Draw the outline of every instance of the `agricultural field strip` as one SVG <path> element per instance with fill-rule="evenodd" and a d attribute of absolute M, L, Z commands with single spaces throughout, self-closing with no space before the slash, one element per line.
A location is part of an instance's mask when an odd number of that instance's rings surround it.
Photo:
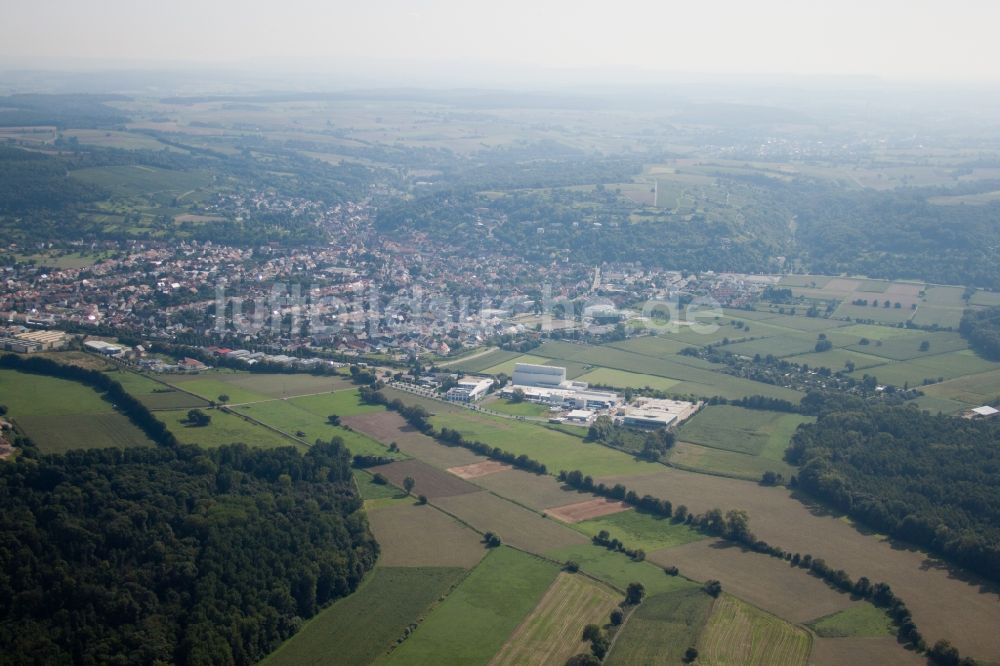
<path fill-rule="evenodd" d="M 725 594 L 716 600 L 706 626 L 699 639 L 699 662 L 706 664 L 727 664 L 736 663 L 747 666 L 770 666 L 777 664 L 792 666 L 799 664 L 805 666 L 811 650 L 812 638 L 810 633 L 735 598 Z"/>

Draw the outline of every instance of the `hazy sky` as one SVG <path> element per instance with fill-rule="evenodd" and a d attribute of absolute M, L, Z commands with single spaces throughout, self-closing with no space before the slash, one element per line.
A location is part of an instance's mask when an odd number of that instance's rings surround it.
<path fill-rule="evenodd" d="M 266 61 L 346 67 L 372 61 L 407 63 L 414 69 L 442 63 L 497 65 L 518 68 L 630 68 L 664 72 L 876 75 L 890 78 L 1000 82 L 1000 3 L 992 0 L 616 0 L 514 0 L 483 2 L 472 0 L 358 0 L 353 2 L 288 0 L 4 0 L 0 25 L 0 65 L 8 67 L 76 60 L 78 65 L 135 67 L 160 61 L 241 63 Z"/>

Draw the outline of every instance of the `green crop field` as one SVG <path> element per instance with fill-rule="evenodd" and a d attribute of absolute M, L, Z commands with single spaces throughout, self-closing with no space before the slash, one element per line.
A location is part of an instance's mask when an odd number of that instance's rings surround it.
<path fill-rule="evenodd" d="M 447 427 L 460 431 L 466 439 L 482 441 L 518 455 L 522 453 L 542 462 L 554 473 L 560 470 L 578 469 L 592 475 L 639 474 L 656 469 L 653 463 L 641 462 L 628 455 L 594 443 L 585 443 L 579 438 L 529 422 L 493 417 L 464 410 L 458 412 L 441 413 L 431 418 L 431 422 L 436 428 Z M 403 397 L 404 402 L 411 402 L 408 397 Z"/>
<path fill-rule="evenodd" d="M 497 348 L 492 348 L 488 353 L 480 355 L 474 353 L 469 356 L 476 356 L 467 360 L 459 359 L 453 363 L 449 363 L 447 367 L 460 371 L 478 373 L 486 371 L 489 368 L 511 360 L 521 355 L 519 352 L 508 351 Z"/>
<path fill-rule="evenodd" d="M 303 396 L 289 399 L 290 403 L 306 411 L 325 419 L 330 415 L 337 415 L 343 417 L 382 411 L 383 407 L 379 405 L 369 405 L 361 402 L 357 389 L 347 389 L 334 392 Z"/>
<path fill-rule="evenodd" d="M 378 484 L 373 481 L 373 475 L 365 470 L 355 469 L 353 473 L 361 499 L 370 500 L 404 497 L 408 497 L 404 491 L 390 484 Z"/>
<path fill-rule="evenodd" d="M 648 562 L 635 562 L 623 554 L 610 551 L 602 547 L 591 544 L 578 545 L 558 548 L 545 552 L 546 556 L 561 561 L 571 560 L 578 563 L 583 571 L 624 591 L 631 582 L 641 582 L 649 595 L 688 589 L 699 589 L 696 584 L 683 577 L 667 575 L 662 568 Z"/>
<path fill-rule="evenodd" d="M 235 443 L 243 443 L 252 447 L 270 448 L 288 446 L 302 447 L 297 442 L 264 427 L 247 421 L 235 415 L 216 410 L 207 410 L 206 413 L 211 416 L 210 424 L 203 427 L 192 427 L 185 423 L 188 410 L 156 412 L 157 417 L 164 422 L 180 442 L 187 444 L 196 444 L 210 448 Z"/>
<path fill-rule="evenodd" d="M 811 648 L 811 637 L 806 631 L 731 596 L 724 594 L 716 600 L 711 614 L 698 643 L 699 656 L 698 663 L 708 666 L 724 665 L 759 666 L 771 666 L 779 663 L 785 666 L 806 665 Z"/>
<path fill-rule="evenodd" d="M 712 598 L 699 588 L 679 590 L 648 596 L 634 612 L 617 638 L 613 649 L 604 662 L 610 666 L 630 666 L 634 664 L 680 664 L 688 647 L 694 647 L 712 608 Z"/>
<path fill-rule="evenodd" d="M 792 334 L 769 337 L 727 345 L 723 349 L 734 354 L 752 357 L 757 354 L 763 356 L 772 355 L 778 357 L 790 356 L 814 351 L 817 341 L 817 335 L 812 333 L 797 333 Z"/>
<path fill-rule="evenodd" d="M 52 416 L 78 414 L 92 414 L 113 412 L 113 406 L 102 398 L 102 394 L 87 386 L 70 380 L 20 372 L 14 370 L 0 369 L 0 394 L 3 402 L 8 408 L 10 417 L 16 419 L 22 416 Z"/>
<path fill-rule="evenodd" d="M 228 375 L 194 375 L 164 376 L 164 381 L 179 388 L 211 401 L 217 401 L 219 396 L 224 395 L 229 397 L 228 404 L 238 404 L 271 400 L 269 396 L 237 386 L 225 380 Z"/>
<path fill-rule="evenodd" d="M 446 662 L 459 664 L 488 663 L 515 629 L 537 604 L 558 574 L 558 567 L 533 556 L 502 546 L 489 554 L 447 598 L 435 609 L 409 638 L 388 657 L 387 662 L 409 666 L 424 664 L 435 666 Z"/>
<path fill-rule="evenodd" d="M 632 510 L 617 513 L 572 524 L 573 528 L 591 537 L 603 530 L 608 531 L 612 538 L 617 538 L 629 548 L 640 548 L 648 553 L 657 550 L 681 545 L 706 538 L 704 535 L 684 524 L 675 523 L 668 519 Z"/>
<path fill-rule="evenodd" d="M 643 336 L 622 341 L 610 343 L 608 346 L 630 352 L 649 356 L 660 357 L 674 355 L 690 345 L 664 336 Z"/>
<path fill-rule="evenodd" d="M 0 371 L 0 398 L 8 409 L 7 418 L 11 418 L 44 453 L 58 453 L 74 449 L 91 448 L 147 446 L 153 444 L 144 433 L 92 388 L 74 381 L 4 369 Z"/>
<path fill-rule="evenodd" d="M 796 468 L 783 461 L 703 446 L 686 442 L 677 442 L 668 454 L 669 465 L 681 469 L 755 481 L 758 481 L 765 472 L 772 471 L 783 475 L 786 480 L 796 473 Z"/>
<path fill-rule="evenodd" d="M 758 456 L 771 460 L 780 461 L 795 429 L 802 423 L 811 422 L 811 418 L 800 415 L 749 409 L 726 405 L 713 405 L 704 409 L 681 426 L 678 432 L 679 439 L 705 446 Z"/>
<path fill-rule="evenodd" d="M 968 406 L 977 406 L 989 403 L 1000 395 L 1000 369 L 957 378 L 929 386 L 920 388 L 928 396 L 947 399 L 963 403 Z"/>
<path fill-rule="evenodd" d="M 437 600 L 459 582 L 466 570 L 459 568 L 431 567 L 376 567 L 353 594 L 334 603 L 306 623 L 297 633 L 261 662 L 265 666 L 300 666 L 336 663 L 353 664 L 369 664 L 385 654 L 403 634 L 407 626 L 420 620 Z"/>
<path fill-rule="evenodd" d="M 481 408 L 515 416 L 540 417 L 548 414 L 549 410 L 548 406 L 529 402 L 522 402 L 518 403 L 498 398 L 498 399 L 487 401 L 480 404 Z"/>
<path fill-rule="evenodd" d="M 495 375 L 501 373 L 507 374 L 508 376 L 512 374 L 516 363 L 541 364 L 543 365 L 549 362 L 549 359 L 529 354 L 524 354 L 505 358 L 498 362 L 495 360 L 493 364 L 480 371 L 484 374 L 488 374 Z M 490 358 L 497 359 L 497 355 L 491 355 Z"/>
<path fill-rule="evenodd" d="M 490 663 L 497 666 L 509 666 L 561 664 L 576 653 L 588 651 L 589 645 L 582 640 L 582 626 L 591 623 L 601 625 L 607 622 L 611 612 L 622 599 L 619 593 L 582 575 L 561 572 L 533 611 L 521 624 Z"/>
<path fill-rule="evenodd" d="M 851 350 L 835 348 L 824 352 L 816 352 L 790 356 L 785 359 L 790 362 L 807 365 L 811 368 L 825 367 L 834 372 L 844 370 L 848 362 L 853 363 L 856 369 L 863 370 L 883 365 L 889 362 L 888 359 Z"/>
<path fill-rule="evenodd" d="M 43 453 L 61 453 L 76 449 L 103 448 L 128 448 L 140 446 L 154 446 L 153 442 L 125 416 L 116 412 L 92 414 L 37 415 L 13 417 L 17 424 Z"/>
<path fill-rule="evenodd" d="M 811 622 L 808 626 L 814 630 L 818 636 L 830 638 L 851 637 L 871 637 L 894 635 L 894 628 L 891 620 L 884 611 L 867 602 L 860 602 L 847 609 Z"/>
<path fill-rule="evenodd" d="M 913 334 L 904 336 L 898 336 L 873 342 L 867 345 L 853 344 L 849 345 L 848 349 L 893 360 L 914 360 L 929 357 L 947 352 L 959 351 L 969 348 L 967 343 L 958 333 L 942 332 L 937 333 L 925 332 L 918 332 Z M 927 342 L 929 348 L 925 351 L 921 350 L 922 342 Z"/>
<path fill-rule="evenodd" d="M 83 183 L 110 190 L 114 195 L 127 196 L 165 192 L 181 194 L 188 191 L 211 185 L 211 176 L 205 172 L 193 171 L 175 171 L 140 165 L 90 167 L 70 172 L 70 177 Z"/>
<path fill-rule="evenodd" d="M 605 368 L 598 368 L 577 378 L 593 385 L 600 385 L 618 388 L 643 388 L 647 387 L 657 390 L 668 391 L 678 384 L 678 380 L 646 374 L 635 373 Z"/>
<path fill-rule="evenodd" d="M 337 426 L 330 425 L 327 418 L 301 408 L 291 400 L 273 400 L 269 401 L 240 405 L 230 408 L 235 411 L 311 443 L 318 439 L 327 441 L 336 436 L 340 436 L 353 454 L 369 454 L 390 457 L 399 457 L 390 453 L 386 447 L 366 435 Z"/>

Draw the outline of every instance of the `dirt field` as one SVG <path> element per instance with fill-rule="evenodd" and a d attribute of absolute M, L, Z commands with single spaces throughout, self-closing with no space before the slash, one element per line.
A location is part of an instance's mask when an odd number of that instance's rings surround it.
<path fill-rule="evenodd" d="M 604 498 L 596 498 L 580 502 L 546 509 L 547 515 L 567 523 L 574 523 L 628 510 L 629 506 L 623 502 Z"/>
<path fill-rule="evenodd" d="M 381 548 L 378 565 L 389 567 L 456 567 L 470 568 L 476 565 L 486 552 L 478 534 L 440 511 L 430 506 L 417 506 L 410 503 L 368 511 L 368 518 L 372 531 Z"/>
<path fill-rule="evenodd" d="M 511 465 L 492 460 L 484 461 L 462 466 L 448 468 L 447 471 L 452 474 L 466 480 L 475 479 L 492 474 L 512 469 Z"/>
<path fill-rule="evenodd" d="M 342 423 L 385 444 L 396 442 L 402 452 L 410 456 L 418 458 L 431 465 L 443 469 L 477 463 L 488 460 L 460 447 L 451 447 L 440 444 L 408 425 L 404 419 L 395 412 L 387 411 L 343 417 Z"/>
<path fill-rule="evenodd" d="M 815 638 L 809 664 L 816 666 L 856 666 L 860 664 L 878 664 L 882 666 L 926 666 L 927 660 L 915 652 L 909 651 L 900 646 L 895 637 L 881 637 L 877 638 Z"/>
<path fill-rule="evenodd" d="M 435 504 L 481 531 L 492 531 L 500 535 L 503 542 L 532 553 L 541 554 L 550 550 L 590 542 L 587 537 L 553 520 L 543 518 L 537 514 L 488 492 L 477 493 L 436 499 Z"/>
<path fill-rule="evenodd" d="M 588 493 L 582 493 L 561 484 L 554 477 L 537 475 L 520 470 L 512 469 L 476 479 L 475 483 L 503 497 L 514 499 L 519 503 L 542 512 L 548 507 L 561 505 L 594 497 Z"/>
<path fill-rule="evenodd" d="M 846 570 L 854 578 L 867 575 L 872 581 L 886 581 L 905 602 L 930 643 L 944 637 L 959 647 L 961 654 L 988 661 L 1000 661 L 1000 594 L 996 587 L 981 586 L 981 581 L 964 579 L 965 573 L 955 572 L 923 553 L 890 543 L 875 536 L 864 534 L 845 521 L 817 506 L 809 506 L 792 498 L 786 489 L 764 487 L 755 483 L 666 469 L 655 474 L 632 477 L 606 477 L 597 480 L 609 484 L 621 481 L 641 495 L 647 493 L 671 500 L 675 506 L 683 504 L 698 514 L 716 506 L 723 509 L 739 508 L 749 511 L 751 528 L 758 537 L 791 551 L 823 558 L 832 566 Z"/>
<path fill-rule="evenodd" d="M 562 664 L 574 654 L 587 651 L 588 645 L 581 640 L 582 627 L 588 623 L 603 624 L 607 622 L 610 613 L 620 600 L 620 595 L 609 588 L 581 575 L 561 573 L 549 588 L 536 607 L 517 628 L 490 664 L 495 666 L 506 665 L 514 666 L 529 665 Z"/>
<path fill-rule="evenodd" d="M 682 575 L 698 581 L 719 580 L 725 590 L 791 622 L 804 623 L 845 609 L 853 603 L 848 595 L 836 592 L 818 579 L 777 559 L 743 550 L 724 541 L 707 539 L 647 554 L 648 561 L 664 566 L 677 565 Z"/>
<path fill-rule="evenodd" d="M 478 487 L 416 459 L 408 459 L 374 467 L 368 469 L 372 474 L 381 473 L 395 485 L 402 488 L 405 477 L 412 477 L 415 482 L 413 495 L 425 495 L 431 499 L 473 493 L 480 491 Z"/>

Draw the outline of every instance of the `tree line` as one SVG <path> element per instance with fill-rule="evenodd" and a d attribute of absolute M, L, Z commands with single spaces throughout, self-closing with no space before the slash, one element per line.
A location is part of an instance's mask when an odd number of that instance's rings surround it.
<path fill-rule="evenodd" d="M 935 416 L 911 406 L 880 406 L 855 402 L 849 410 L 823 413 L 815 424 L 800 426 L 786 454 L 788 461 L 802 467 L 796 478 L 798 486 L 877 530 L 926 548 L 995 582 L 1000 581 L 1000 506 L 995 499 L 1000 495 L 1000 420 L 972 420 L 947 416 Z"/>

